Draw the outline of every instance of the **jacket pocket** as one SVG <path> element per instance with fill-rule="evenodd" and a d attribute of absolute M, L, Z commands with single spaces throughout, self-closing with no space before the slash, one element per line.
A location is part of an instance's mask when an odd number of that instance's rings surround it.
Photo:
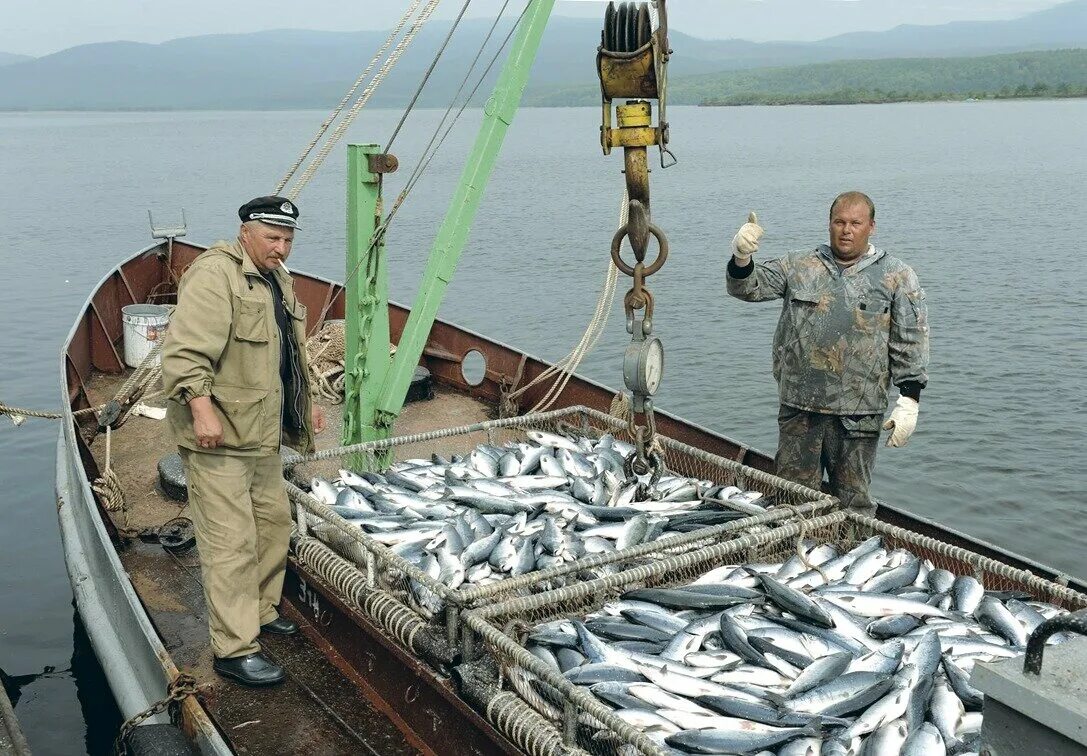
<path fill-rule="evenodd" d="M 265 390 L 232 386 L 213 386 L 211 393 L 215 405 L 218 409 L 223 429 L 223 447 L 240 450 L 253 450 L 259 448 L 263 436 L 264 400 L 268 392 Z"/>
<path fill-rule="evenodd" d="M 789 298 L 792 304 L 796 306 L 813 306 L 818 305 L 821 301 L 820 295 L 816 292 L 804 290 L 791 290 L 789 294 Z"/>
<path fill-rule="evenodd" d="M 235 317 L 234 336 L 237 340 L 258 343 L 266 343 L 269 339 L 267 324 L 266 310 L 267 304 L 263 301 L 238 297 L 235 301 Z"/>
<path fill-rule="evenodd" d="M 816 292 L 801 290 L 792 290 L 787 294 L 782 323 L 784 329 L 781 335 L 783 343 L 795 343 L 806 337 L 809 333 L 815 320 L 819 317 L 819 311 L 822 300 L 821 296 Z"/>
<path fill-rule="evenodd" d="M 303 329 L 306 325 L 307 312 L 308 312 L 306 305 L 296 301 L 294 307 L 293 311 L 289 311 L 292 318 L 300 323 Z"/>

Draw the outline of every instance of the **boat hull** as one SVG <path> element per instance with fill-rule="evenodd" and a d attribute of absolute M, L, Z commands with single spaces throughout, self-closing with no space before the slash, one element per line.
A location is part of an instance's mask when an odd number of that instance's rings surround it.
<path fill-rule="evenodd" d="M 204 248 L 175 241 L 171 248 L 158 244 L 140 251 L 101 279 L 72 328 L 60 357 L 65 415 L 57 444 L 57 508 L 66 562 L 78 609 L 123 717 L 130 718 L 163 698 L 169 682 L 178 674 L 175 657 L 163 642 L 161 621 L 153 621 L 147 597 L 137 589 L 118 551 L 118 535 L 109 516 L 101 509 L 89 483 L 100 473 L 97 461 L 79 435 L 73 411 L 94 404 L 93 376 L 123 373 L 120 351 L 121 307 L 171 293 L 179 276 Z M 516 749 L 456 695 L 450 680 L 435 674 L 388 639 L 358 611 L 320 583 L 302 563 L 291 558 L 284 597 L 294 616 L 304 621 L 312 641 L 335 667 L 408 736 L 412 748 L 447 753 L 452 730 L 459 752 L 510 753 Z M 439 386 L 495 406 L 511 386 L 524 385 L 550 367 L 546 362 L 452 324 L 437 320 L 432 329 L 423 360 Z M 881 502 L 877 516 L 886 521 L 1070 585 L 1082 593 L 1087 587 L 1032 561 Z M 723 435 L 659 411 L 659 432 L 691 446 L 771 472 L 773 458 Z M 322 318 L 343 318 L 344 296 L 342 284 L 296 272 L 296 291 L 310 312 L 312 330 Z M 219 754 L 233 751 L 204 706 L 190 696 L 183 704 L 181 726 L 202 753 Z M 614 390 L 574 375 L 553 406 L 581 405 L 608 412 Z M 470 386 L 461 373 L 461 362 L 470 351 L 479 351 L 487 362 L 484 382 Z M 390 305 L 392 339 L 397 342 L 409 310 L 396 304 Z M 527 391 L 520 401 L 527 410 L 547 391 L 542 385 Z M 432 428 L 449 425 L 436 420 Z"/>

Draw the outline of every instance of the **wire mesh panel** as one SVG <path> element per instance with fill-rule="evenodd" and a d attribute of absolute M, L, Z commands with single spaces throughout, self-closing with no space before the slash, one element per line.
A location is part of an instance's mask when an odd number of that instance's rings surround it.
<path fill-rule="evenodd" d="M 838 506 L 835 498 L 666 438 L 660 440 L 668 474 L 700 482 L 703 495 L 728 486 L 762 495 L 752 505 L 753 496 L 733 500 L 704 497 L 702 510 L 711 507 L 720 524 L 674 532 L 666 530 L 659 536 L 625 548 L 589 554 L 513 577 L 480 584 L 463 583 L 454 589 L 380 542 L 381 534 L 367 532 L 297 486 L 288 484 L 289 495 L 298 505 L 299 533 L 320 539 L 341 556 L 355 564 L 365 576 L 369 586 L 387 592 L 428 622 L 445 625 L 450 643 L 456 639 L 459 612 L 508 596 L 533 594 L 607 574 L 665 556 L 704 548 L 754 528 L 762 528 L 797 517 L 810 517 Z M 578 438 L 598 439 L 609 433 L 620 434 L 626 426 L 614 417 L 587 408 L 577 407 L 548 413 L 518 417 L 326 451 L 290 463 L 291 477 L 299 482 L 341 468 L 372 470 L 388 468 L 389 458 L 429 460 L 431 454 L 468 456 L 480 443 L 499 448 L 529 440 L 528 433 L 538 431 Z M 679 519 L 666 517 L 668 527 Z"/>
<path fill-rule="evenodd" d="M 466 612 L 465 660 L 493 659 L 501 686 L 535 709 L 568 743 L 594 753 L 659 753 L 660 743 L 647 742 L 646 732 L 634 727 L 641 738 L 626 740 L 630 725 L 614 716 L 610 707 L 526 649 L 530 633 L 561 620 L 584 620 L 632 589 L 687 586 L 716 568 L 744 565 L 777 565 L 801 553 L 799 543 L 832 544 L 841 554 L 877 534 L 887 552 L 902 548 L 939 569 L 978 579 L 987 592 L 1004 591 L 1025 592 L 1034 598 L 1072 611 L 1087 607 L 1087 596 L 1043 578 L 955 546 L 852 513 L 835 512 L 757 532 L 750 532 L 703 550 L 681 554 L 604 577 L 535 596 L 514 598 Z"/>

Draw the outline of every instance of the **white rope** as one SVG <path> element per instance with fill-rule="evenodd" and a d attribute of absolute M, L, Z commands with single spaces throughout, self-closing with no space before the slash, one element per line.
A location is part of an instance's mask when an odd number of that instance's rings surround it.
<path fill-rule="evenodd" d="M 609 256 L 607 276 L 593 315 L 581 339 L 571 352 L 527 384 L 510 394 L 508 398 L 513 399 L 521 395 L 530 388 L 558 374 L 558 376 L 544 395 L 530 411 L 534 413 L 544 411 L 551 407 L 562 393 L 571 377 L 585 357 L 595 346 L 604 331 L 612 308 L 619 272 Z M 624 227 L 627 223 L 628 209 L 628 196 L 625 189 L 619 215 L 619 228 Z"/>
<path fill-rule="evenodd" d="M 427 23 L 440 1 L 441 0 L 429 0 L 405 36 L 397 45 L 347 114 L 341 121 L 298 180 L 286 196 L 293 201 L 313 176 L 373 94 L 395 66 L 423 26 Z"/>
<path fill-rule="evenodd" d="M 276 187 L 273 194 L 278 195 L 290 181 L 309 154 L 327 131 L 330 125 L 339 117 L 347 103 L 361 85 L 363 81 L 367 79 L 377 63 L 386 53 L 409 19 L 416 11 L 422 0 L 414 0 L 411 4 L 368 65 L 344 96 L 338 105 L 321 125 L 312 139 Z"/>
<path fill-rule="evenodd" d="M 548 410 L 561 395 L 573 374 L 587 354 L 592 350 L 604 331 L 612 306 L 619 271 L 609 257 L 609 268 L 604 288 L 598 300 L 596 310 L 581 340 L 572 352 L 524 387 L 515 392 L 511 396 L 519 395 L 532 386 L 556 373 L 562 373 L 561 377 L 555 381 L 542 399 L 531 409 L 532 413 Z M 613 415 L 616 411 L 633 416 L 629 400 L 621 390 L 612 403 Z M 625 227 L 628 221 L 629 199 L 628 192 L 625 188 L 619 215 L 619 228 Z M 649 3 L 651 26 L 655 31 L 659 26 L 659 15 L 656 1 Z"/>

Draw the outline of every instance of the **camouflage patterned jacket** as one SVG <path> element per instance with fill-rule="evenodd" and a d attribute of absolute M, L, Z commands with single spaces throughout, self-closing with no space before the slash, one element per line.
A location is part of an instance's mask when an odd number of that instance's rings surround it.
<path fill-rule="evenodd" d="M 826 244 L 814 250 L 792 254 L 739 270 L 730 258 L 727 277 L 728 293 L 742 300 L 756 302 L 783 298 L 784 302 L 773 345 L 773 373 L 778 382 L 780 403 L 805 410 L 840 415 L 884 414 L 888 403 L 888 385 L 891 381 L 909 396 L 926 386 L 929 355 L 929 339 L 925 295 L 912 268 L 878 248 L 842 273 Z"/>

